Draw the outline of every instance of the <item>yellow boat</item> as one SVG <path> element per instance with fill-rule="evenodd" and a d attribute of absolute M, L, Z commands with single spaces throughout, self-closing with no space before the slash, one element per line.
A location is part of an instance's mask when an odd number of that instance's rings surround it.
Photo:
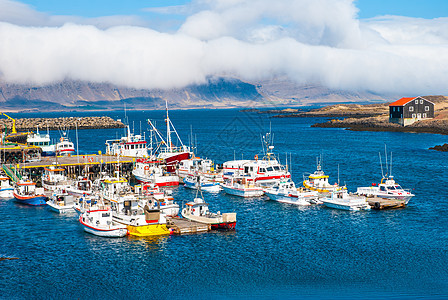
<path fill-rule="evenodd" d="M 167 235 L 171 233 L 170 232 L 168 228 L 167 228 L 165 224 L 151 224 L 149 225 L 136 226 L 130 225 L 127 226 L 129 236 L 130 235 L 143 237 L 144 236 Z"/>

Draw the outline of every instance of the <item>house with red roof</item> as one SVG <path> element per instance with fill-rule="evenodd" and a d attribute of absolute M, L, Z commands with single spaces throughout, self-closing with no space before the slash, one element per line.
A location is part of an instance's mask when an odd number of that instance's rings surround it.
<path fill-rule="evenodd" d="M 427 119 L 434 118 L 434 103 L 422 97 L 409 98 L 402 98 L 394 102 L 389 104 L 390 117 L 389 120 L 392 123 L 396 123 L 405 126 L 410 125 L 417 121 Z"/>

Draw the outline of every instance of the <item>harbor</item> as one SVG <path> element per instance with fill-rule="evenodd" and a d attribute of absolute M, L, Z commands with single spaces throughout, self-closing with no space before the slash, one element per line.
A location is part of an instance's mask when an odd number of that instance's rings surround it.
<path fill-rule="evenodd" d="M 299 271 L 310 276 L 316 272 L 303 265 L 290 266 L 283 260 L 272 260 L 272 255 L 292 260 L 301 252 L 317 271 L 322 263 L 322 257 L 335 256 L 354 243 L 360 251 L 371 257 L 376 254 L 371 249 L 383 249 L 391 263 L 404 264 L 408 255 L 413 255 L 417 262 L 424 262 L 415 247 L 438 253 L 432 245 L 419 238 L 422 228 L 414 221 L 417 214 L 425 220 L 436 218 L 437 212 L 431 209 L 434 198 L 427 184 L 418 182 L 407 170 L 406 157 L 401 155 L 397 144 L 387 136 L 380 137 L 388 143 L 388 153 L 393 152 L 393 176 L 404 188 L 415 187 L 415 195 L 404 208 L 376 211 L 374 202 L 370 203 L 371 211 L 346 211 L 327 207 L 321 204 L 302 205 L 270 200 L 267 195 L 246 198 L 221 192 L 202 192 L 211 212 L 235 212 L 238 218 L 235 230 L 211 230 L 210 226 L 185 219 L 181 214 L 187 203 L 195 201 L 196 189 L 181 185 L 158 188 L 171 191 L 171 195 L 162 195 L 180 207 L 177 217 L 166 217 L 167 234 L 152 236 L 125 235 L 121 238 L 106 238 L 86 232 L 73 208 L 64 213 L 55 213 L 48 205 L 35 207 L 20 204 L 13 200 L 0 200 L 0 214 L 7 224 L 4 230 L 6 241 L 1 251 L 8 257 L 19 258 L 9 261 L 32 266 L 38 269 L 48 266 L 41 260 L 32 259 L 24 249 L 30 249 L 29 240 L 23 234 L 25 224 L 27 235 L 39 236 L 46 251 L 42 254 L 44 261 L 51 261 L 50 256 L 64 262 L 70 268 L 79 269 L 78 260 L 64 258 L 67 251 L 91 265 L 107 256 L 111 258 L 101 264 L 109 273 L 116 269 L 108 266 L 110 261 L 127 275 L 127 268 L 118 267 L 123 260 L 134 269 L 150 274 L 160 262 L 165 266 L 161 276 L 172 276 L 173 268 L 185 274 L 200 272 L 205 266 L 212 267 L 224 263 L 233 269 L 219 268 L 219 274 L 206 273 L 214 280 L 223 276 L 233 278 L 230 273 L 249 273 L 255 268 L 264 268 L 278 276 L 286 271 L 285 281 L 290 282 L 288 277 Z M 372 182 L 380 183 L 381 175 L 378 152 L 382 153 L 383 167 L 385 163 L 383 143 L 372 140 L 373 146 L 369 148 L 358 145 L 350 138 L 354 134 L 359 139 L 366 138 L 362 132 L 338 131 L 334 138 L 322 129 L 311 128 L 327 139 L 320 168 L 324 173 L 315 176 L 328 176 L 328 183 L 332 185 L 339 181 L 351 193 L 356 193 L 356 187 L 372 187 Z M 259 132 L 241 131 L 248 138 L 234 141 L 215 137 L 234 117 L 235 111 L 206 112 L 214 131 L 197 135 L 198 155 L 203 158 L 192 161 L 192 165 L 207 167 L 225 166 L 228 172 L 232 166 L 230 161 L 247 160 L 253 165 L 258 164 L 253 154 L 257 154 L 260 165 L 263 160 Z M 106 141 L 118 135 L 113 130 L 79 130 L 79 156 L 75 152 L 69 156 L 42 157 L 41 161 L 19 163 L 19 169 L 25 172 L 34 168 L 61 168 L 77 177 L 76 170 L 67 170 L 78 165 L 85 171 L 89 167 L 110 164 L 114 166 L 119 163 L 146 166 L 146 161 L 125 156 L 107 155 Z M 281 166 L 286 166 L 286 151 L 293 150 L 292 157 L 288 157 L 288 171 L 297 189 L 303 186 L 303 181 L 316 172 L 316 157 L 321 145 L 313 146 L 308 132 L 294 133 L 295 139 L 288 138 L 294 126 L 284 125 L 279 118 L 279 123 L 272 123 L 272 132 L 275 136 L 273 152 Z M 194 112 L 169 112 L 180 137 L 188 141 L 191 122 L 194 130 L 201 127 Z M 376 277 L 381 268 L 370 264 L 362 258 L 355 256 L 350 259 L 366 268 L 369 277 Z M 212 151 L 200 146 L 212 140 L 227 145 L 222 151 Z M 347 153 L 338 144 L 343 138 L 356 153 Z M 183 163 L 178 166 L 183 176 L 188 176 L 189 164 Z M 134 182 L 134 189 L 126 192 L 123 196 L 133 193 L 140 197 L 135 187 L 143 184 Z M 230 278 L 232 283 L 245 290 L 253 285 L 241 284 Z M 297 127 L 308 124 L 306 119 L 296 118 Z M 437 225 L 426 222 L 425 230 L 436 230 Z M 166 118 L 165 112 L 154 112 L 159 121 Z M 344 269 L 346 259 L 331 262 Z M 245 149 L 243 158 L 237 151 L 234 156 L 233 145 L 237 149 Z M 418 161 L 422 161 L 426 154 L 414 153 Z M 50 268 L 49 275 L 58 275 L 57 268 Z M 119 138 L 128 134 L 123 130 L 117 130 Z M 151 265 L 141 264 L 142 258 L 152 261 Z M 147 145 L 150 149 L 150 132 L 146 132 Z M 348 276 L 337 272 L 331 279 Z M 140 114 L 142 122 L 148 118 L 148 114 Z M 180 286 L 186 287 L 187 281 L 180 279 Z M 75 141 L 75 133 L 71 131 L 70 140 Z M 205 157 L 216 163 L 205 164 Z M 137 113 L 130 115 L 139 123 Z M 113 180 L 109 178 L 105 184 L 113 185 Z M 216 288 L 216 293 L 224 293 L 224 289 Z M 269 123 L 264 122 L 264 136 Z M 73 277 L 60 275 L 65 281 Z M 395 247 L 396 243 L 403 244 L 407 247 Z M 443 163 L 433 171 L 439 172 Z M 417 143 L 409 137 L 408 143 Z M 175 286 L 172 291 L 182 292 Z M 238 130 L 231 135 L 240 136 Z M 388 289 L 388 284 L 379 284 Z M 17 167 L 17 163 L 6 165 Z M 356 162 L 362 162 L 362 169 Z M 95 180 L 92 173 L 89 180 Z M 185 114 L 192 117 L 183 119 Z M 394 249 L 393 254 L 386 249 Z M 183 262 L 191 262 L 187 267 Z"/>

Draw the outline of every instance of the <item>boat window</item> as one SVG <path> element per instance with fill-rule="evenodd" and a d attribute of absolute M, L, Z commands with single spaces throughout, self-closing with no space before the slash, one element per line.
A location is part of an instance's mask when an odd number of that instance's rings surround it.
<path fill-rule="evenodd" d="M 380 189 L 382 191 L 386 191 L 386 188 L 383 186 L 381 186 Z"/>
<path fill-rule="evenodd" d="M 285 170 L 285 167 L 281 165 L 281 167 L 280 165 L 281 170 Z"/>
<path fill-rule="evenodd" d="M 280 169 L 281 171 L 280 166 L 274 166 L 274 168 L 276 171 L 280 171 Z"/>
<path fill-rule="evenodd" d="M 389 190 L 395 190 L 395 187 L 393 186 L 388 187 Z"/>
<path fill-rule="evenodd" d="M 247 166 L 245 166 L 244 172 L 247 173 L 249 172 L 249 167 Z"/>
<path fill-rule="evenodd" d="M 266 171 L 266 169 L 264 168 L 260 168 L 260 170 L 259 170 L 261 173 L 265 173 Z"/>
<path fill-rule="evenodd" d="M 271 167 L 267 167 L 266 170 L 269 171 L 273 171 L 273 168 Z"/>
<path fill-rule="evenodd" d="M 397 185 L 394 187 L 398 190 L 402 190 L 402 187 L 398 185 Z"/>

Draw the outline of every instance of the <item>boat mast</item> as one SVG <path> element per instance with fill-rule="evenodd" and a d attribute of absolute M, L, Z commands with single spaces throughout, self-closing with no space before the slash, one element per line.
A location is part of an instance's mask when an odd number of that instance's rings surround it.
<path fill-rule="evenodd" d="M 167 132 L 167 139 L 169 152 L 172 152 L 171 133 L 170 130 L 170 121 L 168 112 L 168 108 L 167 101 L 166 102 L 166 118 Z"/>

